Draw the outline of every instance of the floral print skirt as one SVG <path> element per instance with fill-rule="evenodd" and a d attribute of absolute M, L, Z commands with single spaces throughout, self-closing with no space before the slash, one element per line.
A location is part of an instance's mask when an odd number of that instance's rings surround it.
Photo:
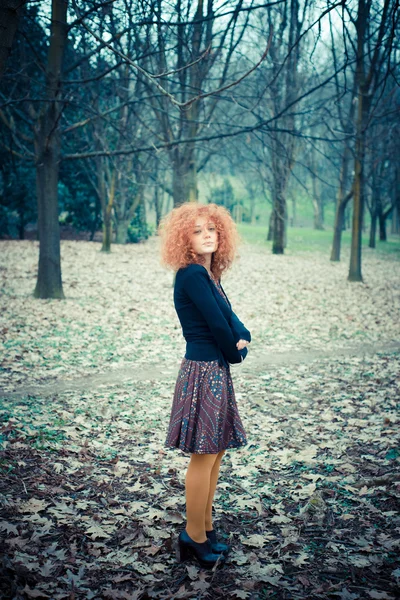
<path fill-rule="evenodd" d="M 241 447 L 247 444 L 246 434 L 237 407 L 231 374 L 229 367 L 220 366 L 218 360 L 208 361 L 190 360 L 184 357 L 176 381 L 168 430 L 165 447 L 172 448 L 177 448 L 184 452 L 199 454 L 215 454 L 225 449 Z"/>

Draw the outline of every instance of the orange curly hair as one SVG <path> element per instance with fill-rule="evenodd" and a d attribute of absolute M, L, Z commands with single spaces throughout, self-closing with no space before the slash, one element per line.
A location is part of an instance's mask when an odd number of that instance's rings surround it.
<path fill-rule="evenodd" d="M 242 241 L 236 229 L 236 225 L 227 209 L 214 203 L 204 205 L 197 202 L 186 202 L 172 210 L 160 221 L 158 232 L 161 237 L 161 264 L 175 270 L 185 267 L 192 263 L 204 265 L 205 261 L 204 257 L 195 253 L 191 246 L 190 240 L 197 217 L 206 217 L 215 224 L 218 235 L 218 249 L 212 254 L 211 269 L 214 276 L 219 279 L 223 271 L 227 270 L 232 264 L 235 257 L 238 244 Z"/>

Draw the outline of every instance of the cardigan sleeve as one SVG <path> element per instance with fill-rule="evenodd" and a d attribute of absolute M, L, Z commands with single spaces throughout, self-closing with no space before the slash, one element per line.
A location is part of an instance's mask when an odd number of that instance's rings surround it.
<path fill-rule="evenodd" d="M 234 336 L 238 338 L 236 341 L 239 341 L 239 339 L 244 339 L 251 343 L 251 334 L 250 332 L 239 319 L 236 314 L 232 310 L 231 319 L 231 325 L 234 332 Z"/>
<path fill-rule="evenodd" d="M 231 304 L 223 288 L 220 279 L 219 281 L 220 285 L 227 300 L 231 309 L 230 323 L 236 343 L 241 339 L 248 340 L 246 341 L 251 342 L 251 333 L 240 320 L 234 312 L 232 308 Z"/>
<path fill-rule="evenodd" d="M 189 297 L 204 317 L 219 347 L 222 351 L 228 361 L 232 364 L 241 362 L 247 353 L 242 353 L 237 349 L 235 340 L 230 326 L 220 309 L 210 288 L 209 278 L 203 267 L 199 269 L 191 269 L 186 275 L 183 282 L 184 288 Z"/>

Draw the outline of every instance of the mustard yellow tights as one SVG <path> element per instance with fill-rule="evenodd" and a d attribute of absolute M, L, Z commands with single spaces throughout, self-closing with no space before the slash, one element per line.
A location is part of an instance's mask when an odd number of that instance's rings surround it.
<path fill-rule="evenodd" d="M 185 480 L 186 504 L 186 532 L 193 540 L 200 543 L 207 540 L 206 531 L 213 530 L 212 521 L 212 504 L 217 484 L 221 460 L 225 450 L 221 450 L 218 454 L 191 454 L 190 460 Z"/>

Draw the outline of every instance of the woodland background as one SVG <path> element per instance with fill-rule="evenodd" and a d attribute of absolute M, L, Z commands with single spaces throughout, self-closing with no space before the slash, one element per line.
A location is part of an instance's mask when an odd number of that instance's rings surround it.
<path fill-rule="evenodd" d="M 399 1 L 395 0 L 278 0 L 266 3 L 249 0 L 165 0 L 47 1 L 0 0 L 0 564 L 0 598 L 102 599 L 199 598 L 394 600 L 399 594 L 399 506 L 400 238 Z M 253 333 L 247 361 L 232 369 L 237 400 L 249 442 L 242 450 L 225 454 L 215 501 L 215 523 L 222 538 L 234 546 L 230 561 L 223 569 L 208 573 L 193 564 L 178 564 L 174 552 L 178 531 L 185 526 L 184 478 L 188 457 L 163 447 L 176 377 L 185 347 L 172 299 L 173 274 L 160 265 L 157 226 L 164 214 L 188 199 L 222 204 L 230 210 L 243 240 L 237 260 L 223 282 L 235 311 Z"/>
<path fill-rule="evenodd" d="M 273 253 L 283 253 L 288 241 L 288 227 L 333 228 L 331 260 L 339 260 L 342 230 L 352 228 L 349 279 L 361 281 L 361 231 L 368 232 L 370 246 L 392 234 L 399 234 L 400 205 L 399 126 L 399 8 L 397 0 L 324 2 L 287 0 L 264 3 L 202 0 L 171 3 L 112 0 L 104 2 L 12 2 L 1 3 L 5 34 L 1 48 L 0 119 L 1 177 L 0 234 L 22 240 L 33 227 L 48 250 L 40 257 L 36 295 L 62 296 L 59 223 L 69 224 L 92 239 L 101 228 L 105 252 L 113 242 L 123 244 L 147 239 L 167 211 L 186 200 L 212 201 L 229 207 L 238 223 L 267 225 Z"/>

